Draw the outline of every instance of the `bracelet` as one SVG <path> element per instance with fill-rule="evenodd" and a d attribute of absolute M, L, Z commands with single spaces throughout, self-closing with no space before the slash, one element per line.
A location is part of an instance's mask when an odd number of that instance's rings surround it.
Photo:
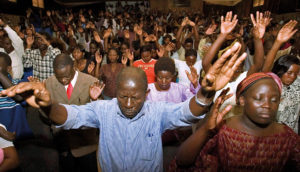
<path fill-rule="evenodd" d="M 208 104 L 203 102 L 197 98 L 197 94 L 193 97 L 195 97 L 195 102 L 199 105 L 205 107 L 209 107 L 212 103 L 212 101 L 209 103 Z"/>

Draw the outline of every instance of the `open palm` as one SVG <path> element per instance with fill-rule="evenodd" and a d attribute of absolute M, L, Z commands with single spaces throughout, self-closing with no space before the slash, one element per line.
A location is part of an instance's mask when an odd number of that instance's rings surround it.
<path fill-rule="evenodd" d="M 227 13 L 225 19 L 222 15 L 221 20 L 221 33 L 226 34 L 230 34 L 228 33 L 232 32 L 236 25 L 238 21 L 237 16 L 238 15 L 234 15 L 233 20 L 232 17 L 232 11 L 228 12 Z"/>
<path fill-rule="evenodd" d="M 247 54 L 245 53 L 238 57 L 240 49 L 241 49 L 241 45 L 238 41 L 220 57 L 209 69 L 207 73 L 204 77 L 202 81 L 201 86 L 207 91 L 217 91 L 223 88 L 231 79 L 235 72 L 239 66 L 245 59 Z"/>

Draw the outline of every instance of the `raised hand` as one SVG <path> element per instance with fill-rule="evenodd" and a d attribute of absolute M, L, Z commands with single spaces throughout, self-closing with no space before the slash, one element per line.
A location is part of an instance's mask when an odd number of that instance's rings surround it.
<path fill-rule="evenodd" d="M 293 28 L 297 25 L 297 21 L 295 20 L 291 20 L 283 26 L 278 33 L 276 40 L 277 41 L 281 43 L 283 43 L 289 40 L 297 31 L 298 30 Z"/>
<path fill-rule="evenodd" d="M 166 44 L 165 50 L 169 52 L 173 51 L 175 48 L 175 44 L 171 42 L 167 45 Z"/>
<path fill-rule="evenodd" d="M 124 30 L 124 35 L 125 39 L 129 39 L 130 37 L 129 30 Z"/>
<path fill-rule="evenodd" d="M 106 85 L 102 82 L 96 81 L 98 82 L 96 82 L 89 87 L 89 94 L 91 99 L 93 100 L 97 100 L 101 94 L 105 86 Z"/>
<path fill-rule="evenodd" d="M 38 38 L 42 38 L 41 39 L 45 44 L 49 46 L 50 44 L 50 42 L 45 38 L 46 37 L 38 33 L 35 33 L 35 34 Z"/>
<path fill-rule="evenodd" d="M 217 25 L 215 25 L 211 24 L 205 32 L 206 35 L 210 35 L 214 33 L 215 33 L 215 31 L 217 27 Z"/>
<path fill-rule="evenodd" d="M 213 130 L 219 127 L 223 120 L 223 117 L 230 111 L 232 107 L 231 105 L 227 105 L 222 111 L 219 111 L 219 110 L 221 106 L 224 102 L 226 100 L 232 96 L 232 94 L 227 95 L 229 88 L 227 88 L 222 91 L 220 95 L 216 100 L 214 104 L 210 110 L 210 111 L 206 116 L 204 120 L 205 120 L 205 122 L 204 124 L 206 129 L 211 130 Z"/>
<path fill-rule="evenodd" d="M 104 39 L 109 37 L 111 34 L 112 29 L 111 31 L 111 29 L 107 29 L 104 33 L 103 37 Z"/>
<path fill-rule="evenodd" d="M 165 52 L 165 48 L 162 46 L 161 45 L 157 51 L 156 49 L 156 52 L 159 58 L 163 57 Z"/>
<path fill-rule="evenodd" d="M 201 83 L 202 88 L 207 91 L 217 91 L 223 88 L 231 79 L 235 72 L 239 66 L 245 59 L 247 54 L 243 53 L 240 57 L 238 57 L 240 49 L 241 49 L 241 45 L 238 41 L 229 49 L 224 53 L 222 55 L 209 69 L 205 76 L 204 77 Z"/>
<path fill-rule="evenodd" d="M 69 17 L 68 15 L 68 20 L 69 22 L 73 20 L 73 16 L 74 17 L 72 13 L 70 13 Z"/>
<path fill-rule="evenodd" d="M 97 43 L 101 43 L 101 39 L 97 31 L 93 31 L 93 34 L 94 38 Z"/>
<path fill-rule="evenodd" d="M 126 52 L 126 57 L 131 61 L 135 60 L 134 59 L 134 55 L 132 51 L 131 53 L 129 49 L 127 49 Z"/>
<path fill-rule="evenodd" d="M 195 25 L 195 23 L 193 21 L 189 20 L 188 23 L 190 26 L 194 27 Z"/>
<path fill-rule="evenodd" d="M 189 66 L 190 68 L 191 73 L 189 73 L 186 69 L 185 71 L 188 78 L 190 80 L 194 87 L 195 89 L 198 85 L 198 81 L 199 75 L 198 76 L 197 71 L 193 66 Z"/>
<path fill-rule="evenodd" d="M 122 56 L 121 63 L 126 66 L 128 59 L 126 56 Z"/>
<path fill-rule="evenodd" d="M 264 13 L 264 17 L 266 20 L 265 19 L 266 23 L 266 25 L 267 27 L 270 23 L 272 19 L 273 18 L 269 18 L 271 17 L 271 12 L 269 11 L 265 11 Z"/>
<path fill-rule="evenodd" d="M 250 15 L 251 19 L 252 22 L 254 27 L 253 28 L 253 35 L 255 39 L 262 39 L 264 35 L 268 20 L 268 18 L 266 17 L 264 17 L 263 13 L 261 13 L 257 11 L 256 14 L 256 19 L 255 19 L 253 14 Z"/>
<path fill-rule="evenodd" d="M 83 23 L 87 22 L 86 21 L 85 17 L 82 15 L 80 15 L 80 21 Z"/>
<path fill-rule="evenodd" d="M 47 10 L 46 13 L 49 18 L 51 15 L 51 11 Z"/>
<path fill-rule="evenodd" d="M 188 17 L 185 17 L 182 22 L 181 25 L 182 26 L 183 26 L 187 25 L 189 21 Z"/>
<path fill-rule="evenodd" d="M 34 42 L 34 37 L 32 36 L 28 36 L 26 39 L 26 41 L 27 45 L 31 47 Z"/>
<path fill-rule="evenodd" d="M 101 63 L 103 58 L 102 57 L 102 56 L 99 51 L 98 49 L 95 54 L 95 58 L 98 65 L 99 64 Z"/>
<path fill-rule="evenodd" d="M 51 103 L 51 99 L 49 91 L 48 91 L 43 83 L 39 82 L 23 82 L 19 84 L 11 87 L 7 89 L 2 91 L 0 95 L 3 96 L 13 97 L 17 95 L 17 94 L 21 94 L 22 96 L 30 106 L 37 108 L 49 106 Z"/>
<path fill-rule="evenodd" d="M 88 74 L 92 74 L 93 71 L 95 67 L 95 63 L 92 61 L 88 66 Z"/>
<path fill-rule="evenodd" d="M 232 11 L 228 12 L 227 13 L 225 19 L 223 15 L 221 18 L 221 33 L 226 34 L 227 34 L 231 33 L 234 29 L 238 21 L 237 16 L 238 15 L 234 15 L 233 19 L 232 17 Z"/>

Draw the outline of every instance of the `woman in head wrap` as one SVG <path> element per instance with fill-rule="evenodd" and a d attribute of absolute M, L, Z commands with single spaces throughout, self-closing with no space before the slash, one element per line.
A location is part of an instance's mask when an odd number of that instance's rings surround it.
<path fill-rule="evenodd" d="M 281 88 L 280 80 L 276 75 L 268 73 L 254 73 L 239 83 L 236 93 L 237 103 L 244 107 L 242 115 L 231 117 L 222 123 L 222 119 L 227 112 L 230 111 L 230 105 L 223 110 L 219 111 L 221 105 L 227 97 L 224 93 L 217 99 L 210 112 L 206 117 L 205 123 L 189 138 L 182 144 L 176 158 L 170 166 L 170 171 L 280 171 L 289 170 L 288 168 L 300 170 L 300 137 L 285 125 L 275 122 L 276 113 L 280 102 Z M 221 128 L 214 136 L 212 134 L 216 128 Z"/>

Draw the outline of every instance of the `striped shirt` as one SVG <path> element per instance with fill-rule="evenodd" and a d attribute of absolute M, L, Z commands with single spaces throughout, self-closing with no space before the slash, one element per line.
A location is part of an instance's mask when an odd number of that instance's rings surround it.
<path fill-rule="evenodd" d="M 46 53 L 44 57 L 42 57 L 39 49 L 33 49 L 35 50 L 27 49 L 25 51 L 25 55 L 24 53 L 23 60 L 24 68 L 34 67 L 33 68 L 33 76 L 39 78 L 40 81 L 42 81 L 53 75 L 53 61 L 56 56 L 61 53 L 59 49 L 55 48 L 54 48 L 50 45 L 48 48 Z"/>

